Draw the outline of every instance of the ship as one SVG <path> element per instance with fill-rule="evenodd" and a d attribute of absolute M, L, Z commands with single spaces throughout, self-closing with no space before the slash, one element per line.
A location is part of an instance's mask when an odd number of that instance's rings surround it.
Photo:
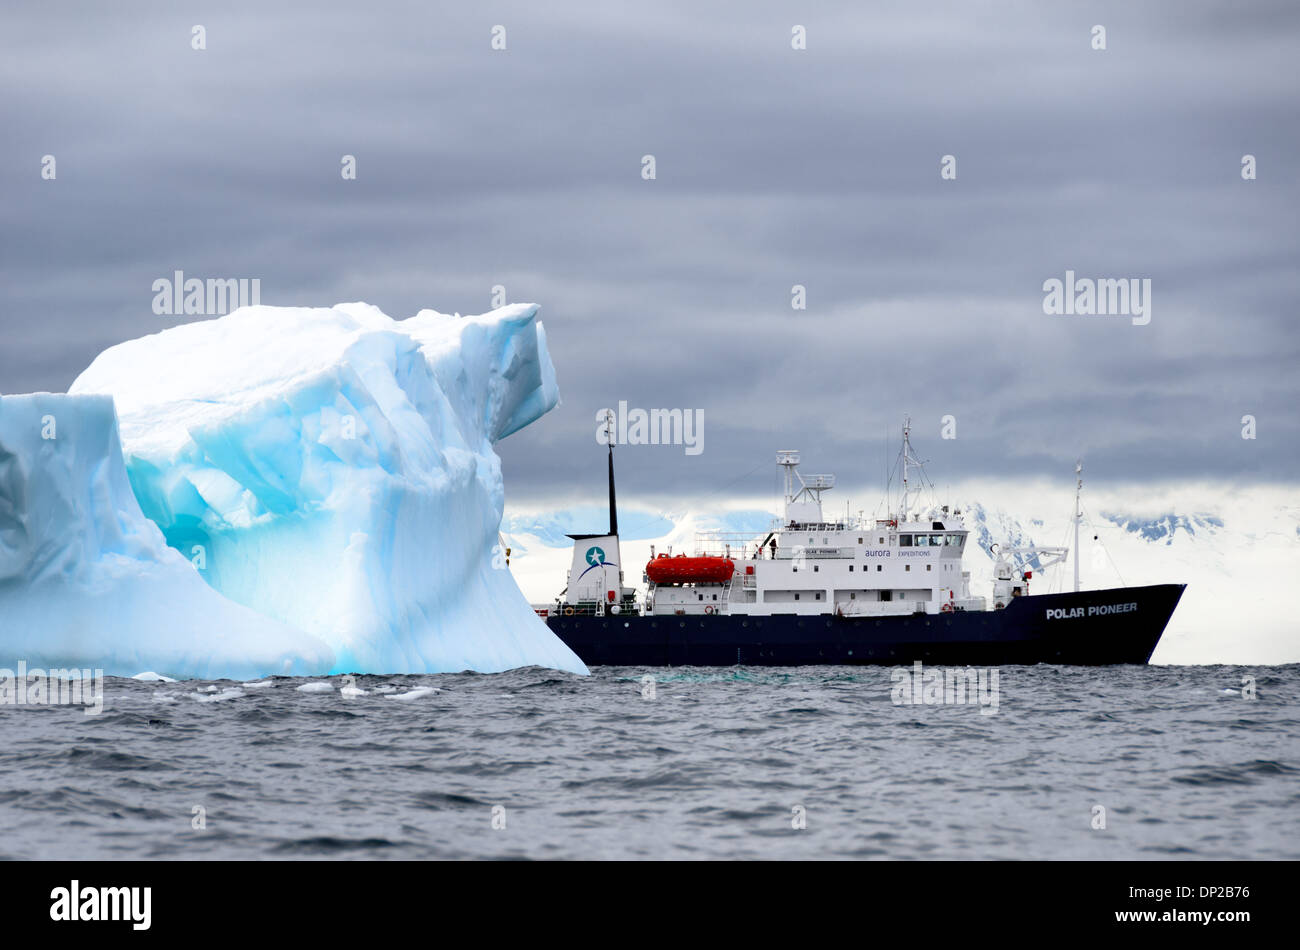
<path fill-rule="evenodd" d="M 904 420 L 897 472 L 901 472 L 901 496 L 884 516 L 827 518 L 821 495 L 835 487 L 834 475 L 802 475 L 798 450 L 779 450 L 775 460 L 784 477 L 784 513 L 765 531 L 751 535 L 716 531 L 698 535 L 693 553 L 652 550 L 641 576 L 645 594 L 627 584 L 619 543 L 612 420 L 607 430 L 609 530 L 598 534 L 572 534 L 573 552 L 567 583 L 553 603 L 532 605 L 551 630 L 589 666 L 757 666 L 926 664 L 989 666 L 1012 664 L 1104 665 L 1148 663 L 1187 585 L 1176 583 L 1081 591 L 1077 551 L 1081 520 L 1082 464 L 1075 466 L 1073 591 L 1031 594 L 1032 562 L 1039 571 L 1069 561 L 1070 548 L 990 546 L 994 565 L 991 597 L 973 594 L 963 562 L 971 536 L 959 507 L 924 505 L 911 473 L 925 474 L 911 447 L 911 420 Z"/>

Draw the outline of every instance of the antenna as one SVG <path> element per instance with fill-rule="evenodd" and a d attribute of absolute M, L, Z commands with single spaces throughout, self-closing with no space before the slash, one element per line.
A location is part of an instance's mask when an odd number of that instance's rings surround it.
<path fill-rule="evenodd" d="M 1080 588 L 1080 578 L 1079 565 L 1081 557 L 1079 547 L 1079 529 L 1082 517 L 1080 496 L 1083 483 L 1081 478 L 1082 466 L 1081 459 L 1076 461 L 1076 490 L 1075 509 L 1073 517 L 1074 527 L 1074 547 L 1075 551 L 1074 572 L 1074 591 L 1078 592 Z"/>

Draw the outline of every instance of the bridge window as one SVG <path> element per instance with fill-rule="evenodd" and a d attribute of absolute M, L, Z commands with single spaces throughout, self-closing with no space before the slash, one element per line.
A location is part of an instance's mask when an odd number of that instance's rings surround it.
<path fill-rule="evenodd" d="M 899 535 L 899 547 L 909 547 L 913 546 L 913 536 L 909 534 Z"/>

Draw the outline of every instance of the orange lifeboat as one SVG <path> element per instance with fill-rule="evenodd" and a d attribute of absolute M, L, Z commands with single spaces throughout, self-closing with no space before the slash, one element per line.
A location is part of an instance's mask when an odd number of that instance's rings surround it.
<path fill-rule="evenodd" d="M 728 558 L 713 556 L 703 556 L 689 557 L 685 555 L 672 556 L 665 554 L 661 554 L 647 563 L 645 570 L 650 580 L 657 584 L 712 583 L 724 583 L 730 580 L 735 570 L 734 562 Z"/>

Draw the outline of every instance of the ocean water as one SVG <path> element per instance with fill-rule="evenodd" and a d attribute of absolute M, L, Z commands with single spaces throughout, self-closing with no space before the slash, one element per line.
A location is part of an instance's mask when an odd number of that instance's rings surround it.
<path fill-rule="evenodd" d="M 226 681 L 161 683 L 110 678 L 100 716 L 73 707 L 0 706 L 0 815 L 6 829 L 0 852 L 5 858 L 180 859 L 248 858 L 813 859 L 1300 859 L 1300 665 L 1281 667 L 1004 667 L 998 670 L 996 712 L 990 678 L 981 703 L 895 704 L 903 668 L 597 669 L 589 679 L 534 668 L 493 675 L 355 677 L 363 696 L 341 696 L 342 676 L 323 681 L 335 688 L 301 691 L 305 680 L 281 678 L 257 689 Z M 1255 699 L 1243 697 L 1243 676 L 1254 677 Z"/>

